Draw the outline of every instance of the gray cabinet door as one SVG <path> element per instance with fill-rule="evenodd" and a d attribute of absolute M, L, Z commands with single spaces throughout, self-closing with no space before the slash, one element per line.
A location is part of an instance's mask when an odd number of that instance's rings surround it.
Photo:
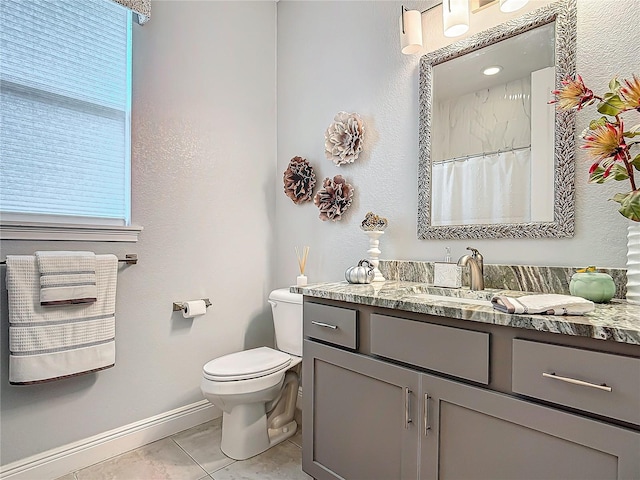
<path fill-rule="evenodd" d="M 411 370 L 386 363 L 361 355 L 305 340 L 303 362 L 303 470 L 316 479 L 383 480 L 418 479 L 418 427 L 417 423 L 420 374 Z"/>
<path fill-rule="evenodd" d="M 421 433 L 421 479 L 492 479 L 581 479 L 640 479 L 640 433 L 501 394 L 424 374 L 422 380 L 423 401 L 428 394 L 423 412 L 425 427 Z"/>

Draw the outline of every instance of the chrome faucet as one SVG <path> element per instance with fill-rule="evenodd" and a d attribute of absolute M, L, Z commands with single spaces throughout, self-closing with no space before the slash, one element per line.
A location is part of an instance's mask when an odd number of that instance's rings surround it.
<path fill-rule="evenodd" d="M 470 247 L 466 248 L 472 252 L 471 255 L 464 255 L 458 260 L 457 265 L 461 267 L 466 267 L 468 264 L 470 268 L 470 277 L 471 275 L 470 288 L 473 290 L 484 290 L 483 263 L 483 257 L 477 249 Z"/>

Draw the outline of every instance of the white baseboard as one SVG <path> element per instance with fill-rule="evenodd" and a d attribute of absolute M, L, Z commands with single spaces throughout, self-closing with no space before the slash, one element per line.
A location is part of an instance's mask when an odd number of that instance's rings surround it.
<path fill-rule="evenodd" d="M 137 422 L 23 459 L 0 467 L 0 480 L 32 480 L 53 479 L 147 444 L 221 416 L 221 411 L 206 400 L 202 400 L 144 420 Z"/>

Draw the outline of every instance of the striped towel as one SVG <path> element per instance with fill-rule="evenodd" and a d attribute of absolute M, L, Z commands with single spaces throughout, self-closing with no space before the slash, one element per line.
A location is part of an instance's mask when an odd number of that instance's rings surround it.
<path fill-rule="evenodd" d="M 96 260 L 94 252 L 74 251 L 37 251 L 35 254 L 40 274 L 40 305 L 45 306 L 56 306 L 92 303 L 96 301 L 97 292 L 96 283 Z"/>
<path fill-rule="evenodd" d="M 537 314 L 560 315 L 583 315 L 592 311 L 595 309 L 594 303 L 583 298 L 569 295 L 553 294 L 538 294 L 534 295 L 527 295 L 516 298 L 505 296 L 496 296 L 491 299 L 494 309 L 507 313 L 514 314 Z"/>
<path fill-rule="evenodd" d="M 39 302 L 40 286 L 40 271 L 35 256 L 15 256 L 7 255 L 7 279 L 9 318 L 9 383 L 14 384 L 32 384 L 99 370 L 113 366 L 115 362 L 115 303 L 118 259 L 113 255 L 99 255 L 95 257 L 97 298 L 95 303 L 61 307 L 42 307 Z"/>

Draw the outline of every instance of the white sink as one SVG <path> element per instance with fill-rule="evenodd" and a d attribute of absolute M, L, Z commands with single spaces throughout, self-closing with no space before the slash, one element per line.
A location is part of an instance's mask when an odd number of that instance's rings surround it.
<path fill-rule="evenodd" d="M 467 298 L 451 296 L 438 295 L 426 293 L 418 294 L 412 295 L 413 298 L 440 303 L 442 302 L 446 302 L 462 304 L 469 304 L 483 306 L 491 306 L 491 301 L 483 299 Z"/>

